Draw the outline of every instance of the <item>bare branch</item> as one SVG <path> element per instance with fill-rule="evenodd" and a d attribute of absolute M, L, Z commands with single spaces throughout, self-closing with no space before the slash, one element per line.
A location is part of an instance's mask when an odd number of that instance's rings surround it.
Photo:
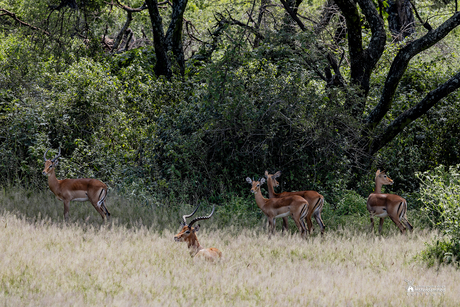
<path fill-rule="evenodd" d="M 460 71 L 447 81 L 428 93 L 418 104 L 402 113 L 388 126 L 382 134 L 375 138 L 373 140 L 370 146 L 370 154 L 373 154 L 383 147 L 387 144 L 408 125 L 424 114 L 441 100 L 451 93 L 460 88 Z"/>
<path fill-rule="evenodd" d="M 428 20 L 425 22 L 424 23 L 420 16 L 414 4 L 411 0 L 409 0 L 417 18 L 424 27 L 429 31 L 433 30 L 432 29 L 431 25 L 428 22 Z"/>
<path fill-rule="evenodd" d="M 0 8 L 0 12 L 2 12 L 4 13 L 0 15 L 0 17 L 5 15 L 10 17 L 19 23 L 20 25 L 25 26 L 33 30 L 38 31 L 50 37 L 51 35 L 50 33 L 42 29 L 25 22 L 19 19 L 16 14 L 5 9 Z"/>
<path fill-rule="evenodd" d="M 291 9 L 291 8 L 287 3 L 286 1 L 282 0 L 280 0 L 283 5 L 285 9 L 289 14 L 291 17 L 298 25 L 302 31 L 305 31 L 306 29 L 305 25 L 302 22 L 298 17 L 295 11 Z"/>
<path fill-rule="evenodd" d="M 422 37 L 408 44 L 399 51 L 394 60 L 391 66 L 383 89 L 381 98 L 379 102 L 366 119 L 367 130 L 373 130 L 380 122 L 391 107 L 395 93 L 401 79 L 404 74 L 411 59 L 421 52 L 429 48 L 441 40 L 460 24 L 460 12 L 457 12 L 436 29 L 429 32 Z"/>

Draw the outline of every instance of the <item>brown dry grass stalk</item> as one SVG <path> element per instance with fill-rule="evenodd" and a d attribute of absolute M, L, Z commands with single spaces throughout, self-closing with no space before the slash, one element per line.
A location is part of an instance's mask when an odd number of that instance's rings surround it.
<path fill-rule="evenodd" d="M 433 240 L 435 233 L 420 231 L 408 236 L 392 235 L 385 237 L 372 236 L 347 230 L 326 233 L 325 238 L 315 237 L 302 241 L 298 235 L 275 236 L 269 241 L 267 235 L 242 229 L 238 236 L 222 230 L 207 231 L 204 222 L 198 236 L 201 244 L 207 247 L 216 247 L 223 251 L 225 260 L 215 265 L 201 262 L 195 263 L 190 257 L 185 244 L 175 243 L 173 239 L 174 232 L 167 230 L 149 229 L 143 226 L 130 228 L 113 225 L 85 227 L 71 223 L 67 225 L 44 219 L 32 222 L 5 211 L 0 217 L 0 304 L 6 306 L 166 306 L 198 305 L 213 306 L 264 306 L 271 305 L 296 306 L 456 306 L 460 300 L 460 274 L 452 267 L 428 268 L 422 262 L 412 260 L 424 247 L 424 242 Z M 446 286 L 446 291 L 441 295 L 408 296 L 406 280 L 414 281 L 415 286 Z"/>

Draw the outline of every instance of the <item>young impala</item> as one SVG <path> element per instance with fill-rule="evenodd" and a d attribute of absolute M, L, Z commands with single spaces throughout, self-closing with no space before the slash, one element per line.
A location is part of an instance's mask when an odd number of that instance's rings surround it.
<path fill-rule="evenodd" d="M 308 208 L 309 204 L 305 199 L 300 196 L 296 195 L 279 198 L 274 198 L 268 199 L 264 198 L 260 190 L 260 186 L 265 182 L 264 178 L 259 179 L 259 181 L 254 181 L 247 177 L 245 181 L 252 185 L 251 192 L 255 194 L 255 199 L 258 206 L 268 218 L 269 226 L 269 236 L 274 233 L 275 225 L 275 218 L 282 217 L 292 216 L 303 238 L 307 232 L 305 224 L 303 220 L 307 215 Z"/>
<path fill-rule="evenodd" d="M 105 205 L 105 201 L 107 196 L 107 185 L 96 179 L 69 179 L 57 180 L 55 173 L 55 169 L 58 164 L 58 159 L 61 154 L 61 150 L 59 147 L 59 153 L 54 158 L 50 160 L 46 158 L 49 149 L 45 152 L 44 157 L 45 167 L 43 171 L 44 175 L 48 176 L 48 183 L 51 190 L 56 196 L 60 200 L 64 201 L 64 217 L 67 222 L 69 215 L 69 206 L 71 201 L 85 201 L 89 200 L 94 207 L 101 216 L 104 221 L 111 215 Z"/>
<path fill-rule="evenodd" d="M 191 257 L 199 258 L 203 258 L 208 261 L 214 262 L 222 258 L 222 252 L 215 248 L 203 248 L 200 244 L 197 239 L 196 232 L 199 232 L 200 225 L 193 227 L 191 226 L 198 221 L 208 219 L 212 216 L 214 212 L 215 206 L 213 206 L 212 212 L 207 216 L 198 217 L 194 219 L 187 225 L 186 219 L 194 215 L 198 209 L 199 205 L 197 207 L 191 214 L 183 216 L 183 220 L 181 224 L 182 230 L 173 237 L 176 242 L 186 242 L 188 246 Z"/>
<path fill-rule="evenodd" d="M 367 208 L 370 214 L 371 226 L 371 232 L 374 228 L 374 217 L 380 217 L 379 232 L 381 235 L 384 218 L 388 215 L 404 235 L 406 227 L 411 231 L 413 230 L 413 226 L 409 222 L 406 215 L 407 209 L 407 203 L 405 199 L 400 196 L 393 194 L 382 194 L 381 191 L 382 185 L 391 185 L 394 183 L 384 171 L 377 170 L 375 178 L 375 189 L 374 193 L 370 194 L 367 201 Z"/>
<path fill-rule="evenodd" d="M 274 174 L 269 174 L 268 171 L 265 171 L 265 175 L 267 179 L 267 183 L 269 195 L 269 198 L 280 198 L 288 196 L 297 195 L 302 197 L 309 202 L 308 212 L 306 218 L 307 225 L 309 232 L 313 230 L 313 226 L 311 221 L 311 217 L 314 216 L 314 217 L 321 229 L 321 234 L 324 234 L 325 226 L 322 220 L 321 215 L 322 210 L 324 203 L 324 197 L 320 194 L 318 192 L 309 190 L 309 191 L 288 192 L 276 193 L 274 191 L 274 187 L 278 187 L 279 183 L 276 179 L 281 175 L 281 171 L 279 171 Z M 283 223 L 287 225 L 287 220 Z"/>

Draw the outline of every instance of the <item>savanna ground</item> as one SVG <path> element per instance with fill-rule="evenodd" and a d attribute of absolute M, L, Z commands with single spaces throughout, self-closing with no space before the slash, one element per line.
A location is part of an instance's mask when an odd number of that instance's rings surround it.
<path fill-rule="evenodd" d="M 203 246 L 220 248 L 225 258 L 218 264 L 195 262 L 190 258 L 185 244 L 174 242 L 173 237 L 178 228 L 179 212 L 189 211 L 191 207 L 184 205 L 176 206 L 177 213 L 157 206 L 150 207 L 112 195 L 109 205 L 113 218 L 103 226 L 100 218 L 89 203 L 71 203 L 71 222 L 62 222 L 62 204 L 49 193 L 3 190 L 0 194 L 0 276 L 1 280 L 0 301 L 2 306 L 173 306 L 192 305 L 265 306 L 269 305 L 304 306 L 456 306 L 460 300 L 460 276 L 454 266 L 435 266 L 430 268 L 416 257 L 438 233 L 416 227 L 413 234 L 401 237 L 387 220 L 383 236 L 367 234 L 368 218 L 363 216 L 358 223 L 349 222 L 329 229 L 323 238 L 317 235 L 317 229 L 311 238 L 302 241 L 295 231 L 283 236 L 279 231 L 269 241 L 263 219 L 253 227 L 240 226 L 236 220 L 223 223 L 219 213 L 224 211 L 219 207 L 211 220 L 202 221 L 198 239 Z M 420 295 L 407 295 L 408 280 L 416 287 L 445 287 L 443 291 L 434 291 Z M 206 214 L 210 207 L 200 208 L 197 215 Z"/>

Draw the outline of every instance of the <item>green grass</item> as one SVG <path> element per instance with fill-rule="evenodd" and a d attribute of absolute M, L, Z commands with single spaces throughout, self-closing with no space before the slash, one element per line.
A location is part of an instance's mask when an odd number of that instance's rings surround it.
<path fill-rule="evenodd" d="M 178 204 L 175 208 L 157 207 L 146 209 L 142 203 L 113 196 L 108 206 L 114 217 L 110 223 L 102 224 L 99 216 L 89 203 L 74 203 L 71 208 L 72 219 L 68 224 L 62 221 L 62 204 L 49 194 L 4 190 L 0 196 L 0 305 L 11 306 L 178 306 L 187 305 L 260 306 L 273 305 L 306 306 L 402 306 L 455 306 L 460 300 L 460 276 L 453 266 L 427 268 L 426 264 L 413 258 L 426 248 L 424 243 L 433 239 L 437 233 L 418 229 L 411 235 L 401 236 L 390 228 L 384 236 L 373 235 L 347 224 L 328 231 L 323 238 L 316 235 L 304 241 L 295 233 L 282 236 L 279 232 L 269 241 L 264 223 L 256 220 L 254 226 L 240 226 L 237 221 L 228 220 L 225 224 L 220 224 L 219 210 L 211 220 L 202 221 L 198 238 L 203 247 L 218 247 L 223 253 L 223 260 L 216 265 L 191 260 L 185 244 L 174 242 L 173 237 L 178 229 L 178 213 L 192 207 Z M 406 280 L 414 281 L 415 286 L 446 286 L 445 294 L 440 295 L 408 296 Z M 198 214 L 207 212 L 206 206 Z M 221 206 L 220 212 L 227 214 Z"/>

